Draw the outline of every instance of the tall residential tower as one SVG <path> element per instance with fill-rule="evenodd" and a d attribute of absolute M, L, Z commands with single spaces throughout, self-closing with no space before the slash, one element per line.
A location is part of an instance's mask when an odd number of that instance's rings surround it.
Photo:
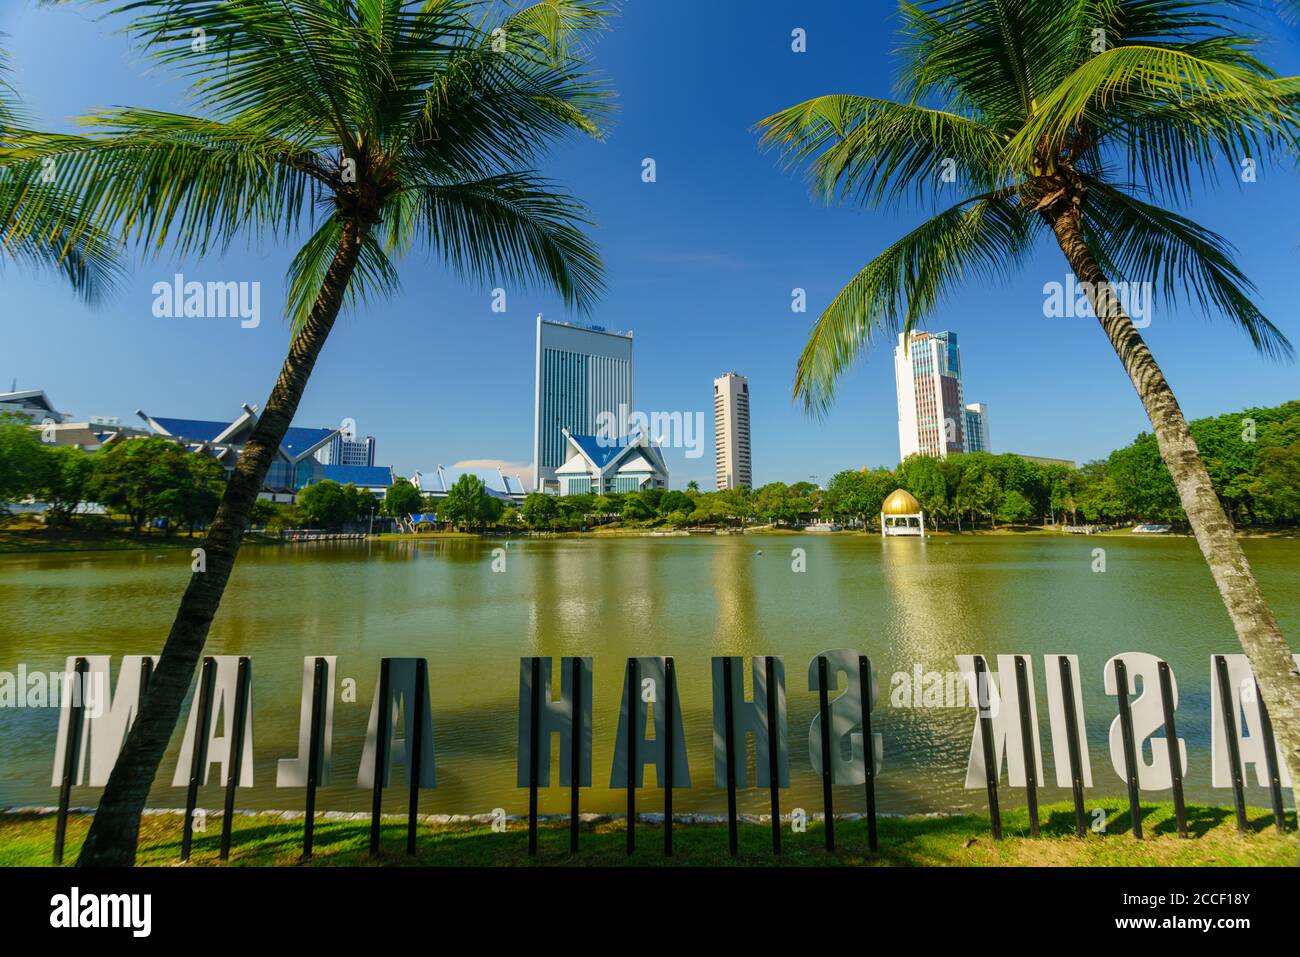
<path fill-rule="evenodd" d="M 945 331 L 936 333 L 913 332 L 908 340 L 900 333 L 895 359 L 900 460 L 916 454 L 943 458 L 953 452 L 988 451 L 987 408 L 982 404 L 965 404 L 963 393 L 960 351 L 955 333 Z"/>
<path fill-rule="evenodd" d="M 714 380 L 715 420 L 715 449 L 716 485 L 718 490 L 752 487 L 749 395 L 747 379 L 735 372 L 729 372 Z"/>
<path fill-rule="evenodd" d="M 581 326 L 543 320 L 539 314 L 537 321 L 534 456 L 537 490 L 558 490 L 557 469 L 565 463 L 567 446 L 564 430 L 579 436 L 595 436 L 601 424 L 600 417 L 603 412 L 621 422 L 632 409 L 633 395 L 632 333 L 611 332 L 597 326 Z"/>

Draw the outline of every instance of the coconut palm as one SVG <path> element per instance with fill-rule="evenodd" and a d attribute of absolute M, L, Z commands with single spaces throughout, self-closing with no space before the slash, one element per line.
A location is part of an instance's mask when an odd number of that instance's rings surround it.
<path fill-rule="evenodd" d="M 6 52 L 0 48 L 0 268 L 9 260 L 26 267 L 58 271 L 81 297 L 91 303 L 114 287 L 122 275 L 112 238 L 90 221 L 79 198 L 60 187 L 56 176 L 57 166 L 33 162 L 33 148 L 42 140 L 41 135 L 28 129 L 16 92 L 9 80 L 12 73 Z"/>
<path fill-rule="evenodd" d="M 1041 238 L 1053 239 L 1088 295 L 1098 322 L 1141 398 L 1184 509 L 1272 717 L 1296 789 L 1300 789 L 1300 674 L 1215 493 L 1174 393 L 1110 283 L 1119 279 L 1152 282 L 1166 308 L 1180 302 L 1234 322 L 1264 355 L 1289 358 L 1292 346 L 1252 301 L 1253 289 L 1223 238 L 1167 207 L 1187 202 L 1193 181 L 1237 174 L 1243 163 L 1295 145 L 1300 78 L 1278 78 L 1254 56 L 1255 41 L 1238 33 L 1230 4 L 1163 0 L 928 0 L 901 6 L 900 94 L 896 100 L 851 95 L 819 96 L 760 121 L 763 143 L 794 165 L 806 166 L 816 195 L 881 207 L 936 194 L 943 172 L 955 171 L 965 196 L 892 243 L 856 274 L 817 319 L 797 365 L 794 393 L 814 413 L 828 408 L 841 373 L 880 337 L 909 331 L 929 315 L 940 298 L 974 275 L 999 280 L 1025 261 Z"/>
<path fill-rule="evenodd" d="M 584 64 L 585 40 L 607 23 L 607 12 L 597 0 L 545 0 L 511 13 L 479 0 L 137 0 L 119 9 L 132 13 L 129 30 L 161 62 L 191 81 L 197 116 L 127 108 L 93 115 L 88 136 L 54 138 L 41 148 L 59 161 L 61 182 L 99 215 L 145 246 L 182 254 L 224 249 L 236 235 L 290 239 L 311 231 L 290 265 L 287 308 L 292 334 L 285 363 L 235 468 L 205 540 L 206 569 L 190 578 L 144 703 L 103 794 L 78 863 L 86 865 L 133 863 L 140 815 L 226 586 L 254 503 L 341 306 L 397 287 L 395 258 L 419 244 L 459 275 L 548 286 L 573 307 L 588 309 L 601 289 L 602 262 L 583 232 L 587 210 L 533 170 L 546 148 L 568 134 L 598 135 L 610 105 L 605 87 Z"/>

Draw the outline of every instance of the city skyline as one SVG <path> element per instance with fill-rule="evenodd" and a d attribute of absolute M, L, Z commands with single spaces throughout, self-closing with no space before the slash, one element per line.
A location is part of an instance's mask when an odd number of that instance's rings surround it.
<path fill-rule="evenodd" d="M 533 464 L 528 410 L 534 398 L 532 321 L 538 313 L 639 331 L 637 393 L 653 405 L 709 414 L 700 385 L 727 367 L 745 369 L 764 442 L 754 484 L 897 462 L 897 428 L 886 410 L 895 402 L 888 350 L 877 349 L 847 377 L 827 418 L 811 419 L 790 401 L 794 364 L 813 318 L 855 269 L 922 214 L 912 206 L 881 215 L 809 204 L 805 184 L 757 150 L 753 122 L 800 97 L 841 90 L 884 96 L 889 90 L 891 14 L 883 10 L 798 11 L 809 40 L 805 55 L 790 51 L 791 12 L 772 2 L 757 2 L 741 24 L 721 10 L 665 3 L 629 7 L 592 54 L 620 92 L 621 117 L 605 143 L 567 146 L 545 171 L 589 204 L 608 269 L 607 294 L 590 318 L 572 315 L 554 298 L 511 286 L 505 313 L 492 312 L 493 283 L 469 284 L 409 263 L 401 294 L 344 312 L 296 416 L 303 423 L 337 423 L 344 415 L 381 442 L 380 458 L 404 475 L 442 461 L 512 475 Z M 282 360 L 287 330 L 278 318 L 285 268 L 296 247 L 292 238 L 207 256 L 133 259 L 125 288 L 97 310 L 75 300 L 57 279 L 14 269 L 5 273 L 6 363 L 0 363 L 0 380 L 45 390 L 78 414 L 129 417 L 134 407 L 166 408 L 199 418 L 220 419 L 237 400 L 262 402 Z M 944 305 L 929 328 L 955 330 L 965 346 L 968 392 L 996 413 L 997 447 L 1083 461 L 1106 455 L 1150 426 L 1093 320 L 1044 317 L 1044 284 L 1067 278 L 1060 252 L 1043 248 L 1013 277 L 975 281 Z M 15 82 L 40 126 L 72 130 L 69 118 L 111 103 L 182 110 L 181 87 L 152 75 L 124 37 L 68 8 L 21 6 L 0 12 L 15 60 Z M 1157 297 L 1146 336 L 1174 385 L 1188 419 L 1285 401 L 1295 395 L 1295 368 L 1262 361 L 1230 326 L 1161 305 Z M 1259 225 L 1300 217 L 1294 170 L 1260 167 L 1254 184 L 1193 193 L 1197 218 L 1231 239 L 1269 317 L 1296 340 L 1291 289 L 1296 250 Z M 247 330 L 237 321 L 154 318 L 151 286 L 179 272 L 197 278 L 261 281 L 262 322 Z M 657 56 L 667 47 L 699 65 L 693 83 L 727 82 L 737 89 L 718 113 L 698 101 L 684 78 L 664 77 Z M 713 462 L 665 449 L 675 485 L 714 483 Z M 1300 58 L 1294 37 L 1278 36 L 1270 59 L 1279 70 L 1296 71 Z M 59 66 L 70 58 L 96 69 L 101 81 L 92 97 Z M 1090 415 L 1062 429 L 1060 408 L 1086 402 Z M 656 159 L 656 182 L 641 180 L 645 158 Z M 791 310 L 795 289 L 806 294 L 806 313 Z M 687 10 L 696 28 L 683 34 L 678 25 Z M 717 134 L 703 140 L 689 132 L 706 125 Z"/>

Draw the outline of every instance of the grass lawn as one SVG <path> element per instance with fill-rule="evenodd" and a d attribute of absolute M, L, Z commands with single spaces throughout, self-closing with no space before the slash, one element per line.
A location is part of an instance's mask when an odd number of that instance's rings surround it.
<path fill-rule="evenodd" d="M 538 857 L 528 858 L 526 822 L 510 820 L 505 833 L 494 833 L 487 824 L 419 825 L 417 856 L 405 856 L 406 820 L 384 819 L 381 857 L 372 860 L 368 855 L 369 821 L 317 821 L 313 866 L 540 866 L 557 865 L 720 866 L 841 866 L 846 865 L 921 866 L 1290 866 L 1298 863 L 1295 812 L 1287 812 L 1288 834 L 1277 834 L 1270 810 L 1249 809 L 1249 833 L 1238 834 L 1231 808 L 1188 806 L 1189 839 L 1178 838 L 1171 804 L 1144 804 L 1144 841 L 1131 838 L 1125 799 L 1093 799 L 1088 808 L 1105 807 L 1110 833 L 1075 837 L 1073 806 L 1064 802 L 1041 807 L 1042 837 L 1028 838 L 1028 818 L 1023 808 L 1003 812 L 1004 840 L 993 841 L 985 816 L 883 817 L 878 820 L 879 853 L 868 854 L 866 821 L 836 820 L 837 853 L 827 854 L 820 824 L 811 820 L 806 833 L 796 834 L 784 825 L 782 856 L 773 857 L 767 824 L 741 824 L 739 858 L 728 857 L 726 824 L 677 824 L 673 829 L 674 858 L 664 858 L 662 827 L 647 823 L 637 825 L 637 852 L 630 860 L 625 853 L 625 829 L 622 820 L 603 820 L 584 825 L 578 857 L 569 856 L 567 823 L 543 822 Z M 278 814 L 237 815 L 229 866 L 296 866 L 301 852 L 302 820 L 286 820 Z M 51 815 L 15 814 L 0 817 L 0 866 L 50 864 L 55 820 Z M 145 865 L 178 865 L 182 815 L 167 813 L 143 818 L 138 862 Z M 195 833 L 191 865 L 219 865 L 220 817 L 209 816 L 205 833 Z M 65 862 L 73 863 L 90 821 L 87 815 L 70 817 Z"/>
<path fill-rule="evenodd" d="M 0 523 L 0 554 L 46 552 L 193 548 L 202 542 L 205 532 L 197 532 L 192 535 L 186 531 L 144 532 L 137 538 L 128 530 L 103 523 L 90 524 L 75 520 L 70 525 L 49 527 L 29 516 L 17 516 Z M 279 543 L 278 539 L 257 533 L 245 533 L 245 543 Z"/>

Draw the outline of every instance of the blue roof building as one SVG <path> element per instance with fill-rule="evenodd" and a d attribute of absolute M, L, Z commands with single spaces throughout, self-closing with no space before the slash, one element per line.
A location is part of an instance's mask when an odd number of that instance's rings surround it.
<path fill-rule="evenodd" d="M 368 491 L 383 498 L 395 481 L 391 466 L 368 466 L 321 464 L 317 462 L 313 464 L 311 477 L 307 484 L 328 480 L 344 485 L 352 484 L 359 489 Z"/>
<path fill-rule="evenodd" d="M 563 433 L 567 446 L 567 460 L 556 471 L 561 495 L 635 492 L 651 488 L 667 489 L 669 478 L 668 468 L 657 445 L 640 433 L 615 439 L 592 436 L 574 436 L 566 428 Z"/>
<path fill-rule="evenodd" d="M 196 453 L 210 454 L 222 464 L 228 475 L 232 472 L 245 444 L 256 426 L 258 419 L 256 407 L 245 404 L 241 415 L 230 422 L 151 416 L 138 409 L 136 414 L 144 420 L 155 434 L 173 439 Z M 325 468 L 313 457 L 339 434 L 339 429 L 291 427 L 286 433 L 269 470 L 260 497 L 275 502 L 292 502 L 297 491 L 316 479 L 316 468 Z"/>

